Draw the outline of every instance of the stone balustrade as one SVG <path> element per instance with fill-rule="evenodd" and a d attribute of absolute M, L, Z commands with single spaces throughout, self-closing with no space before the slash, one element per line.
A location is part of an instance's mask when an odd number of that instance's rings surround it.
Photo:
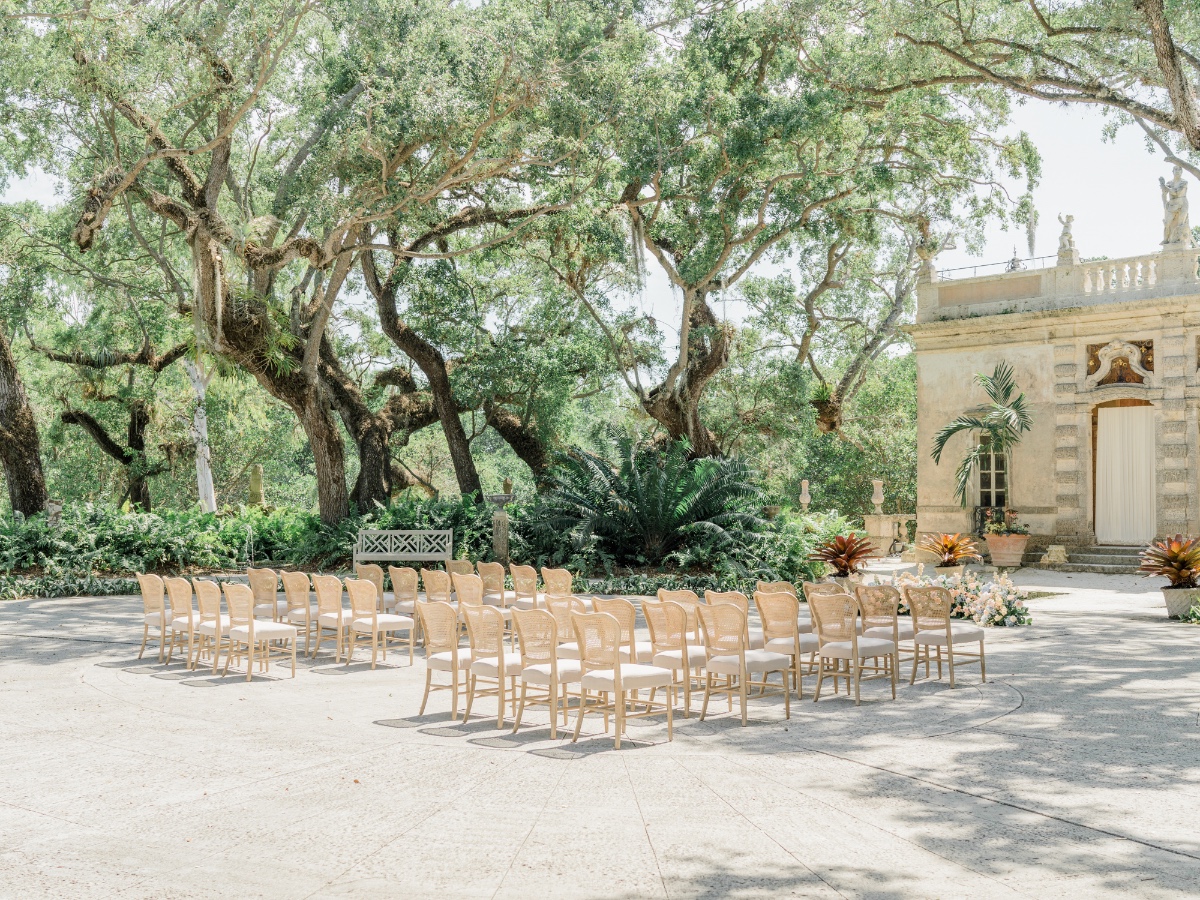
<path fill-rule="evenodd" d="M 1082 263 L 1078 266 L 1079 272 L 1079 292 L 1087 294 L 1118 293 L 1141 290 L 1152 287 L 1158 280 L 1158 259 L 1157 254 L 1132 257 L 1121 259 Z"/>

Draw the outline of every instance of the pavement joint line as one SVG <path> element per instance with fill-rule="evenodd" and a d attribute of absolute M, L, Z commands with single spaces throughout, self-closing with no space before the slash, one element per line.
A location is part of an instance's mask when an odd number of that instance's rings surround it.
<path fill-rule="evenodd" d="M 545 813 L 551 799 L 558 789 L 566 775 L 567 767 L 562 765 L 559 775 L 550 791 L 547 792 L 545 800 L 541 808 L 535 816 L 526 834 L 510 859 L 505 871 L 492 894 L 493 900 L 499 894 L 515 863 Z M 552 710 L 553 715 L 557 715 L 557 710 Z"/>
<path fill-rule="evenodd" d="M 80 642 L 89 643 L 108 644 L 116 646 L 140 646 L 141 641 L 127 641 L 78 637 L 63 635 L 25 634 L 18 633 L 0 632 L 0 637 L 15 637 L 20 638 Z"/>
<path fill-rule="evenodd" d="M 654 858 L 655 866 L 664 897 L 670 898 L 671 894 L 668 888 L 666 878 L 663 872 L 661 860 L 650 833 L 632 776 L 629 771 L 627 756 L 621 754 L 619 758 L 633 797 L 633 801 L 643 828 L 643 834 Z M 619 727 L 614 720 L 614 730 Z"/>

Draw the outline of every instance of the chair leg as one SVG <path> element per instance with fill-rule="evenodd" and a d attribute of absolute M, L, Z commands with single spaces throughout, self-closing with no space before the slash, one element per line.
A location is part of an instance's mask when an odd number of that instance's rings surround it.
<path fill-rule="evenodd" d="M 371 669 L 375 671 L 379 650 L 379 646 L 380 634 L 376 631 L 372 636 L 372 650 Z M 383 655 L 386 660 L 386 632 L 383 636 L 384 642 Z"/>
<path fill-rule="evenodd" d="M 788 672 L 785 668 L 781 674 L 783 681 L 783 690 L 785 701 L 785 719 L 790 720 L 790 696 L 791 692 L 787 683 L 788 677 Z"/>
<path fill-rule="evenodd" d="M 429 697 L 432 679 L 432 670 L 427 668 L 425 687 L 421 704 L 419 709 L 418 716 L 423 715 Z"/>
<path fill-rule="evenodd" d="M 459 691 L 459 671 L 455 668 L 452 672 L 452 721 L 457 721 L 457 715 Z"/>
<path fill-rule="evenodd" d="M 620 749 L 621 736 L 624 730 L 625 722 L 625 712 L 628 694 L 622 690 L 616 698 L 617 706 L 614 719 L 614 749 Z"/>
<path fill-rule="evenodd" d="M 527 686 L 526 682 L 522 681 L 517 710 L 514 717 L 514 726 L 511 733 L 515 734 L 519 728 L 525 707 L 527 696 Z M 556 717 L 556 710 L 552 709 L 551 720 L 552 738 Z"/>
<path fill-rule="evenodd" d="M 910 681 L 910 685 L 914 685 L 918 667 L 920 662 L 921 650 L 920 646 L 914 646 L 913 665 Z"/>
<path fill-rule="evenodd" d="M 572 743 L 577 742 L 580 735 L 587 703 L 587 691 L 581 687 L 580 692 L 580 702 L 575 730 L 572 739 Z"/>
<path fill-rule="evenodd" d="M 253 666 L 255 659 L 255 653 L 256 641 L 248 641 L 247 647 L 246 681 L 251 681 L 253 672 Z"/>
<path fill-rule="evenodd" d="M 142 659 L 148 639 L 148 623 L 144 623 L 143 636 L 138 656 L 138 659 Z"/>
<path fill-rule="evenodd" d="M 291 639 L 291 654 L 292 674 L 292 678 L 295 678 L 296 672 L 296 647 L 297 639 L 294 635 Z"/>
<path fill-rule="evenodd" d="M 983 638 L 980 641 L 980 648 L 979 652 L 980 656 L 981 683 L 987 683 L 986 674 L 985 651 Z"/>
<path fill-rule="evenodd" d="M 702 707 L 699 718 L 700 721 L 704 721 L 706 716 L 709 701 L 711 693 L 712 683 L 712 673 L 706 669 L 705 674 L 705 690 Z"/>
<path fill-rule="evenodd" d="M 860 684 L 862 664 L 861 656 L 853 661 L 853 675 L 854 697 L 856 706 L 860 705 Z"/>
<path fill-rule="evenodd" d="M 818 702 L 821 689 L 825 675 L 825 669 L 824 660 L 818 657 L 818 665 L 817 670 L 818 680 L 814 692 L 814 702 Z"/>
<path fill-rule="evenodd" d="M 954 662 L 954 658 L 953 654 L 952 641 L 948 639 L 947 646 L 947 656 L 949 673 L 950 685 L 951 689 L 955 689 Z M 940 647 L 939 649 L 939 663 L 940 661 Z M 939 664 L 939 678 L 941 673 Z"/>
<path fill-rule="evenodd" d="M 505 676 L 502 668 L 497 679 L 498 685 L 498 704 L 497 729 L 502 729 L 504 726 L 504 717 L 506 701 Z"/>
<path fill-rule="evenodd" d="M 667 720 L 668 740 L 673 742 L 673 712 L 674 702 L 668 702 L 667 709 Z"/>
<path fill-rule="evenodd" d="M 744 671 L 739 677 L 739 698 L 741 710 L 741 724 L 743 728 L 747 725 L 747 705 L 748 695 L 746 674 Z"/>

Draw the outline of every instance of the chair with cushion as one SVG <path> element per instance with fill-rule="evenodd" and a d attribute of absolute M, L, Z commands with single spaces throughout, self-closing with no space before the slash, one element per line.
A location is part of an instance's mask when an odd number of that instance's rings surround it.
<path fill-rule="evenodd" d="M 422 568 L 420 572 L 426 602 L 442 602 L 457 606 L 456 602 L 452 597 L 452 586 L 450 573 Z"/>
<path fill-rule="evenodd" d="M 452 576 L 455 592 L 459 602 L 459 609 L 462 613 L 467 607 L 476 608 L 484 606 L 484 587 L 482 579 L 473 573 L 462 574 L 454 573 Z M 496 606 L 491 608 L 497 610 L 505 624 L 506 633 L 512 638 L 512 609 Z"/>
<path fill-rule="evenodd" d="M 287 614 L 287 599 L 278 597 L 278 575 L 274 570 L 247 568 L 248 582 L 254 597 L 254 616 L 261 618 L 267 618 L 280 622 Z"/>
<path fill-rule="evenodd" d="M 468 560 L 448 560 L 445 565 L 446 572 L 452 576 L 456 574 L 461 575 L 469 575 L 474 574 L 475 568 L 474 564 Z"/>
<path fill-rule="evenodd" d="M 170 640 L 166 660 L 169 665 L 176 645 L 182 649 L 185 641 L 187 654 L 186 658 L 187 666 L 191 668 L 198 618 L 192 602 L 193 592 L 191 583 L 186 578 L 165 578 L 164 582 L 170 609 Z"/>
<path fill-rule="evenodd" d="M 137 573 L 137 577 L 143 601 L 143 619 L 144 623 L 143 636 L 138 658 L 142 658 L 148 638 L 150 627 L 154 627 L 159 635 L 159 662 L 163 662 L 170 623 L 170 617 L 165 604 L 165 588 L 163 580 L 158 575 Z"/>
<path fill-rule="evenodd" d="M 621 624 L 612 614 L 598 612 L 573 615 L 572 623 L 580 653 L 581 677 L 581 694 L 573 742 L 578 740 L 585 715 L 589 712 L 601 712 L 607 729 L 608 715 L 614 715 L 614 747 L 618 750 L 627 719 L 666 713 L 668 740 L 673 740 L 673 710 L 670 691 L 674 678 L 671 669 L 622 661 L 622 652 L 625 647 Z M 637 713 L 629 709 L 630 693 L 663 688 L 666 701 L 636 701 L 643 709 Z"/>
<path fill-rule="evenodd" d="M 804 674 L 813 674 L 816 670 L 815 656 L 819 645 L 817 637 L 810 633 L 800 633 L 798 626 L 798 599 L 792 592 L 771 592 L 755 591 L 754 600 L 763 629 L 766 650 L 788 654 L 792 661 L 791 671 L 797 693 L 798 699 L 803 699 L 802 679 Z"/>
<path fill-rule="evenodd" d="M 471 661 L 471 649 L 459 646 L 460 629 L 457 610 L 447 602 L 439 601 L 418 603 L 417 610 L 425 640 L 426 666 L 427 670 L 424 692 L 418 715 L 423 715 L 431 691 L 448 690 L 452 693 L 451 719 L 456 721 L 459 697 L 466 692 L 466 673 Z M 451 683 L 447 685 L 433 683 L 434 671 L 450 673 Z"/>
<path fill-rule="evenodd" d="M 546 705 L 550 712 L 551 739 L 557 738 L 557 721 L 561 712 L 564 727 L 568 724 L 569 685 L 581 681 L 581 666 L 577 660 L 558 657 L 559 633 L 554 615 L 546 610 L 532 609 L 528 610 L 514 609 L 514 624 L 520 647 L 521 668 L 520 673 L 521 689 L 512 733 L 518 732 L 526 704 Z M 531 699 L 529 693 L 531 686 L 535 693 Z"/>
<path fill-rule="evenodd" d="M 312 603 L 309 574 L 302 572 L 282 572 L 281 577 L 288 606 L 286 618 L 288 623 L 304 629 L 305 637 L 304 655 L 308 656 L 314 631 L 317 621 L 317 609 Z"/>
<path fill-rule="evenodd" d="M 584 613 L 588 611 L 581 599 L 573 596 L 566 597 L 545 597 L 546 610 L 555 618 L 559 643 L 557 653 L 559 659 L 579 660 L 578 644 L 574 641 L 574 631 L 572 623 L 572 615 Z"/>
<path fill-rule="evenodd" d="M 349 614 L 343 605 L 343 586 L 341 580 L 335 575 L 311 575 L 313 588 L 317 598 L 317 620 L 316 639 L 313 646 L 311 656 L 315 658 L 325 638 L 327 632 L 332 631 L 335 642 L 335 661 L 340 661 L 344 644 L 346 628 L 349 622 Z"/>
<path fill-rule="evenodd" d="M 953 598 L 949 591 L 941 587 L 907 587 L 905 591 L 914 630 L 914 644 L 915 650 L 910 684 L 915 682 L 918 663 L 923 649 L 925 660 L 927 678 L 929 673 L 930 647 L 936 648 L 938 679 L 942 677 L 942 651 L 945 647 L 951 688 L 955 688 L 955 665 L 979 663 L 982 683 L 986 683 L 985 630 L 973 622 L 951 621 L 950 614 Z M 959 647 L 968 646 L 978 643 L 978 652 L 970 652 Z"/>
<path fill-rule="evenodd" d="M 355 577 L 360 580 L 367 580 L 376 586 L 378 609 L 386 612 L 390 606 L 394 606 L 394 596 L 384 592 L 384 573 L 382 567 L 376 564 L 364 564 L 360 563 L 355 565 Z"/>
<path fill-rule="evenodd" d="M 543 568 L 541 571 L 545 595 L 547 597 L 567 597 L 573 595 L 573 577 L 567 569 Z"/>
<path fill-rule="evenodd" d="M 380 612 L 378 605 L 378 592 L 373 582 L 360 579 L 346 579 L 345 588 L 350 600 L 351 611 L 348 629 L 348 648 L 346 654 L 346 665 L 350 663 L 357 645 L 359 635 L 364 635 L 369 639 L 371 647 L 371 669 L 375 669 L 380 649 L 385 660 L 390 635 L 399 643 L 398 632 L 408 632 L 409 665 L 413 663 L 415 636 L 415 620 L 409 616 Z"/>
<path fill-rule="evenodd" d="M 704 700 L 700 716 L 701 722 L 705 718 L 710 697 L 716 692 L 739 697 L 742 727 L 748 723 L 747 697 L 750 687 L 758 687 L 761 693 L 783 693 L 786 718 L 790 718 L 790 687 L 788 676 L 792 666 L 792 658 L 789 654 L 763 649 L 749 649 L 746 645 L 746 615 L 738 605 L 726 603 L 700 605 L 697 609 L 706 650 Z M 771 672 L 780 672 L 781 679 L 778 687 L 768 681 Z M 714 683 L 714 676 L 725 676 L 720 684 Z M 752 680 L 755 674 L 762 676 L 760 681 Z"/>
<path fill-rule="evenodd" d="M 216 582 L 204 579 L 192 579 L 192 583 L 198 603 L 199 622 L 196 630 L 198 641 L 195 654 L 189 667 L 194 670 L 203 654 L 208 651 L 212 659 L 212 673 L 216 675 L 220 658 L 221 648 L 226 639 L 230 623 L 230 615 L 222 613 L 221 588 Z"/>
<path fill-rule="evenodd" d="M 274 648 L 283 656 L 290 652 L 292 677 L 296 675 L 296 641 L 298 633 L 296 626 L 255 617 L 256 598 L 252 590 L 245 585 L 224 581 L 223 586 L 230 619 L 226 657 L 223 675 L 227 674 L 233 657 L 242 657 L 241 645 L 245 647 L 246 663 L 246 681 L 251 680 L 257 656 L 261 672 L 269 671 L 270 656 Z"/>
<path fill-rule="evenodd" d="M 854 589 L 860 608 L 862 634 L 867 637 L 877 637 L 891 640 L 897 645 L 898 659 L 902 659 L 915 652 L 912 645 L 914 629 L 911 617 L 900 617 L 897 612 L 903 599 L 899 591 L 894 587 L 887 585 L 858 586 Z"/>
<path fill-rule="evenodd" d="M 661 602 L 672 602 L 684 607 L 688 620 L 688 626 L 695 644 L 699 647 L 700 641 L 699 624 L 695 608 L 701 603 L 699 596 L 693 591 L 684 589 L 680 590 L 669 590 L 660 588 L 657 592 L 657 599 Z"/>
<path fill-rule="evenodd" d="M 519 609 L 533 609 L 539 607 L 538 582 L 538 575 L 535 567 L 512 564 L 509 568 L 514 587 L 513 591 L 514 597 L 512 605 Z M 560 639 L 562 634 L 560 629 Z"/>
<path fill-rule="evenodd" d="M 792 582 L 784 581 L 767 582 L 758 581 L 755 588 L 756 592 L 769 593 L 789 593 L 800 601 L 798 620 L 798 629 L 801 634 L 813 634 L 811 614 L 807 606 L 807 595 L 797 590 L 796 586 Z"/>
<path fill-rule="evenodd" d="M 693 682 L 700 679 L 706 658 L 706 654 L 698 639 L 693 640 L 687 609 L 682 604 L 668 600 L 647 600 L 642 601 L 642 611 L 648 627 L 652 652 L 651 665 L 670 669 L 675 677 L 672 690 L 679 686 L 683 690 L 685 719 L 690 716 L 690 701 Z"/>
<path fill-rule="evenodd" d="M 749 623 L 750 602 L 746 595 L 738 591 L 721 591 L 705 590 L 705 604 L 712 605 L 723 603 L 731 603 L 737 606 L 743 613 Z M 751 628 L 747 625 L 747 649 L 764 649 L 764 636 L 761 628 Z"/>
<path fill-rule="evenodd" d="M 607 613 L 614 616 L 622 627 L 622 644 L 621 655 L 622 659 L 629 662 L 651 664 L 654 653 L 653 647 L 650 641 L 638 641 L 636 635 L 636 608 L 630 600 L 623 598 L 605 598 L 593 598 L 592 605 L 595 612 Z"/>
<path fill-rule="evenodd" d="M 860 705 L 860 681 L 881 678 L 890 679 L 893 700 L 895 698 L 897 645 L 890 639 L 860 636 L 858 632 L 859 607 L 857 601 L 845 593 L 815 593 L 809 598 L 819 643 L 818 656 L 818 679 L 813 701 L 818 700 L 824 677 L 833 677 L 836 691 L 838 678 L 845 678 L 848 692 L 853 681 L 855 705 Z M 862 675 L 865 668 L 869 675 Z"/>
<path fill-rule="evenodd" d="M 465 602 L 459 609 L 466 624 L 471 652 L 468 680 L 467 704 L 464 715 L 464 722 L 468 721 L 475 697 L 496 696 L 498 701 L 497 728 L 504 728 L 505 705 L 511 701 L 515 717 L 516 705 L 516 682 L 522 671 L 521 654 L 506 648 L 504 639 L 507 625 L 502 609 L 492 606 Z M 462 584 L 461 579 L 479 577 L 455 575 L 456 584 Z M 495 687 L 479 688 L 481 678 L 487 684 L 494 683 Z"/>
<path fill-rule="evenodd" d="M 505 570 L 503 564 L 492 562 L 479 562 L 476 566 L 477 573 L 483 583 L 483 600 L 485 605 L 507 607 L 514 598 L 512 593 L 507 591 L 505 585 Z"/>
<path fill-rule="evenodd" d="M 390 604 L 385 593 L 385 610 L 403 615 L 414 616 L 418 599 L 419 574 L 414 568 L 389 566 L 388 570 L 392 588 Z"/>

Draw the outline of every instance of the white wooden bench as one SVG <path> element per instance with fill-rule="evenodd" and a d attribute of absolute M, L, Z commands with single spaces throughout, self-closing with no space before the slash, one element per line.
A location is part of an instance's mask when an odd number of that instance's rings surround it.
<path fill-rule="evenodd" d="M 453 543 L 453 532 L 449 530 L 410 531 L 392 530 L 364 530 L 359 531 L 354 552 L 354 562 L 394 561 L 399 562 L 447 562 L 452 559 Z"/>

